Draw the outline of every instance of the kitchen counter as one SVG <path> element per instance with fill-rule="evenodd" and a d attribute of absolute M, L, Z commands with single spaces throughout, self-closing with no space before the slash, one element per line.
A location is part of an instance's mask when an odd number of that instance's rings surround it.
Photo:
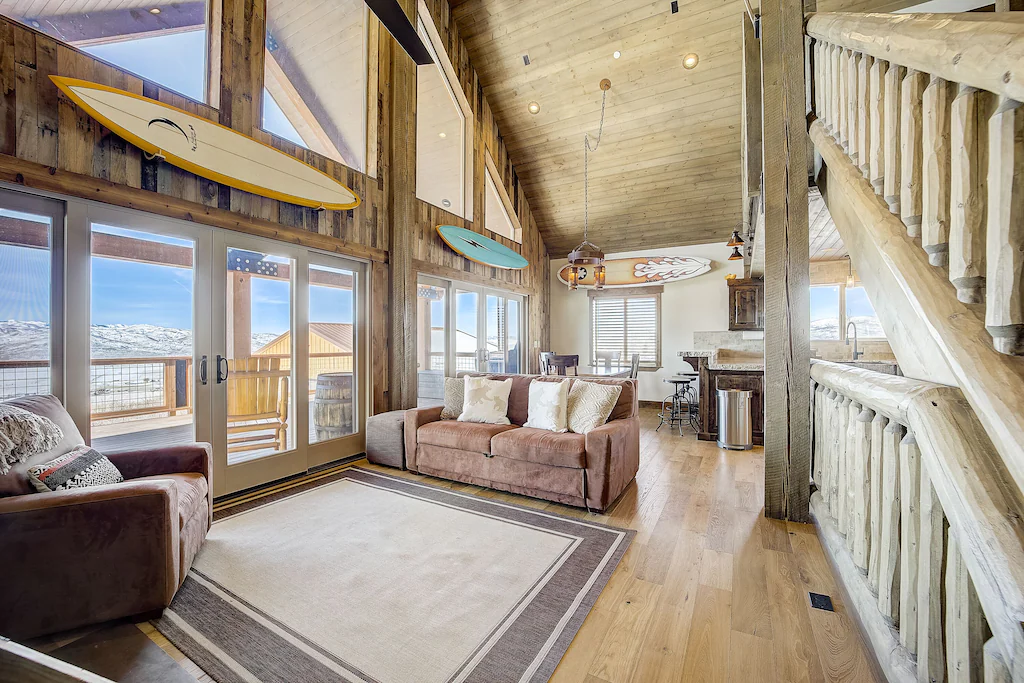
<path fill-rule="evenodd" d="M 724 349 L 711 349 L 709 350 L 692 350 L 680 351 L 678 355 L 688 361 L 695 370 L 700 371 L 699 359 L 706 359 L 708 370 L 723 370 L 759 372 L 764 372 L 764 360 L 762 355 L 741 352 Z"/>

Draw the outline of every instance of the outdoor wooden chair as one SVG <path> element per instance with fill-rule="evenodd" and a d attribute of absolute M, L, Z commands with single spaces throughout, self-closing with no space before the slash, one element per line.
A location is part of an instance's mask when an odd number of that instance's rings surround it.
<path fill-rule="evenodd" d="M 253 356 L 246 358 L 228 359 L 227 429 L 228 435 L 228 454 L 267 449 L 282 451 L 287 449 L 287 440 L 290 370 L 281 369 L 281 358 Z"/>

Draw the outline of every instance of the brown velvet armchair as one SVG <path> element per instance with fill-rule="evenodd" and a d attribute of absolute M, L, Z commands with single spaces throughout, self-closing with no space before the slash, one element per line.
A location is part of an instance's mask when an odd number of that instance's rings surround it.
<path fill-rule="evenodd" d="M 64 430 L 64 440 L 55 448 L 19 464 L 0 480 L 0 634 L 17 640 L 123 617 L 156 613 L 169 605 L 205 538 L 212 518 L 211 454 L 208 443 L 105 454 L 126 478 L 123 483 L 48 493 L 35 493 L 26 476 L 27 467 L 45 462 L 83 443 L 82 437 L 59 401 L 51 396 L 32 396 L 11 400 L 13 404 L 53 420 Z"/>

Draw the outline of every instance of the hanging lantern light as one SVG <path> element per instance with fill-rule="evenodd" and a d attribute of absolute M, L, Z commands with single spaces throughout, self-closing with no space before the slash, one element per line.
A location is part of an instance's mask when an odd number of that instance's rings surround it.
<path fill-rule="evenodd" d="M 848 272 L 848 276 L 846 282 L 846 288 L 854 288 L 855 284 L 854 276 L 852 268 L 852 259 L 849 257 L 847 257 L 849 266 Z"/>
<path fill-rule="evenodd" d="M 738 230 L 734 230 L 732 233 L 732 236 L 730 240 L 727 244 L 728 247 L 737 247 L 742 245 L 745 243 L 739 234 Z"/>
<path fill-rule="evenodd" d="M 589 192 L 589 153 L 596 151 L 600 143 L 603 131 L 607 94 L 612 85 L 609 79 L 603 79 L 600 83 L 602 94 L 601 116 L 598 133 L 592 148 L 589 134 L 585 133 L 584 139 L 584 241 L 568 254 L 568 260 L 571 267 L 570 272 L 570 289 L 576 289 L 579 282 L 578 269 L 590 266 L 594 267 L 595 283 L 595 289 L 603 288 L 605 281 L 604 253 L 595 245 L 588 240 L 589 216 L 588 206 Z"/>
<path fill-rule="evenodd" d="M 729 262 L 730 261 L 742 260 L 744 258 L 740 252 L 738 247 L 733 247 L 733 252 L 728 258 Z"/>

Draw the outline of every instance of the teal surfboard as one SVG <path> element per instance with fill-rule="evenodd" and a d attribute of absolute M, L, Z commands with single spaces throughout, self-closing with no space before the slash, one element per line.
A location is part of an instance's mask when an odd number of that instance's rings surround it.
<path fill-rule="evenodd" d="M 449 225 L 439 225 L 436 229 L 443 241 L 456 252 L 471 260 L 488 266 L 505 269 L 524 269 L 530 264 L 523 256 L 506 246 L 494 240 L 467 229 Z"/>

